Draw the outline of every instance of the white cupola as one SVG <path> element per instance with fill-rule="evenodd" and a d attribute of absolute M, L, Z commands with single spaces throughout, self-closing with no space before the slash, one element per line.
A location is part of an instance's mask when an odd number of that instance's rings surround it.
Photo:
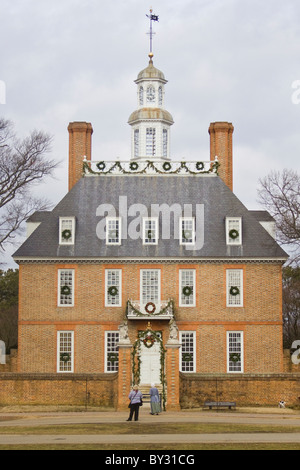
<path fill-rule="evenodd" d="M 131 160 L 139 161 L 143 160 L 160 161 L 165 161 L 170 159 L 170 128 L 174 122 L 170 113 L 164 109 L 165 91 L 166 80 L 163 73 L 153 66 L 153 55 L 150 51 L 149 57 L 150 59 L 148 67 L 141 71 L 135 81 L 137 85 L 137 110 L 132 113 L 128 121 L 132 128 L 132 147 Z"/>

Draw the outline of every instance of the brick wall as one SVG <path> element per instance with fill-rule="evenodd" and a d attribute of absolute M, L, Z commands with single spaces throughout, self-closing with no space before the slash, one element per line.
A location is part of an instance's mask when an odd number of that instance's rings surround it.
<path fill-rule="evenodd" d="M 202 407 L 205 401 L 235 401 L 238 406 L 277 406 L 280 400 L 284 400 L 288 406 L 300 406 L 300 373 L 296 374 L 282 374 L 264 375 L 260 374 L 256 375 L 241 375 L 233 376 L 225 375 L 181 374 L 180 379 L 180 396 L 181 406 L 184 408 Z"/>
<path fill-rule="evenodd" d="M 51 374 L 26 374 L 0 373 L 0 405 L 66 405 L 87 406 L 116 407 L 117 403 L 117 374 L 110 375 L 106 374 L 90 375 L 69 374 L 71 375 Z"/>
<path fill-rule="evenodd" d="M 196 331 L 197 351 L 197 372 L 206 373 L 226 373 L 226 335 L 228 330 L 244 331 L 245 373 L 283 373 L 282 332 L 281 265 L 257 263 L 240 265 L 210 264 L 186 265 L 166 264 L 139 265 L 135 264 L 123 265 L 83 264 L 74 265 L 48 264 L 25 264 L 20 266 L 19 346 L 19 372 L 33 372 L 56 373 L 56 344 L 57 330 L 73 330 L 75 337 L 75 373 L 104 373 L 104 347 L 105 331 L 116 331 L 125 316 L 127 299 L 139 300 L 140 295 L 140 268 L 161 268 L 161 300 L 174 299 L 176 319 L 179 329 Z M 226 269 L 235 268 L 244 270 L 244 308 L 226 307 Z M 60 268 L 75 269 L 75 307 L 57 307 L 58 272 Z M 105 307 L 105 268 L 115 268 L 122 269 L 122 307 Z M 179 307 L 179 269 L 196 269 L 196 307 Z M 147 322 L 129 320 L 129 332 L 132 345 L 136 339 L 138 330 L 146 330 Z M 164 344 L 168 341 L 168 322 L 159 322 L 152 318 L 151 321 L 153 330 L 162 331 Z"/>

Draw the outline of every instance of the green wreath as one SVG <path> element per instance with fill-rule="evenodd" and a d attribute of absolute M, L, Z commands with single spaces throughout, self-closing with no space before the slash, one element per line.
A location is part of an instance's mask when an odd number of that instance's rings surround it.
<path fill-rule="evenodd" d="M 130 166 L 130 170 L 135 171 L 137 170 L 139 166 L 137 162 L 131 162 L 129 166 Z"/>
<path fill-rule="evenodd" d="M 108 353 L 108 362 L 112 362 L 113 363 L 118 362 L 118 354 L 116 353 Z"/>
<path fill-rule="evenodd" d="M 150 349 L 154 344 L 156 341 L 156 340 L 153 334 L 149 335 L 147 335 L 143 340 L 143 344 L 144 344 L 146 348 Z"/>
<path fill-rule="evenodd" d="M 65 285 L 66 286 L 62 286 L 61 289 L 61 295 L 65 295 L 67 296 L 71 294 L 71 288 L 69 286 Z"/>
<path fill-rule="evenodd" d="M 230 295 L 232 296 L 236 296 L 240 294 L 240 289 L 236 286 L 232 286 L 230 289 Z"/>
<path fill-rule="evenodd" d="M 155 238 L 155 231 L 150 229 L 147 231 L 147 236 L 148 240 L 156 239 Z"/>
<path fill-rule="evenodd" d="M 104 170 L 106 166 L 105 162 L 101 161 L 103 162 L 99 162 L 96 164 L 96 168 L 97 167 L 99 171 L 103 171 Z"/>
<path fill-rule="evenodd" d="M 191 353 L 183 353 L 182 356 L 182 361 L 185 362 L 191 362 L 193 361 L 193 357 Z"/>
<path fill-rule="evenodd" d="M 182 291 L 183 295 L 187 297 L 191 296 L 193 292 L 193 288 L 189 286 L 184 286 L 186 287 L 183 287 Z"/>
<path fill-rule="evenodd" d="M 72 231 L 70 229 L 66 229 L 64 230 L 63 230 L 62 234 L 62 238 L 66 240 L 69 240 L 72 236 Z"/>
<path fill-rule="evenodd" d="M 109 295 L 114 297 L 118 295 L 118 291 L 119 293 L 118 287 L 114 286 L 110 286 L 108 289 L 108 293 Z"/>
<path fill-rule="evenodd" d="M 229 360 L 230 358 L 230 362 L 236 363 L 241 361 L 241 354 L 239 353 L 230 353 Z"/>
<path fill-rule="evenodd" d="M 188 240 L 192 238 L 192 231 L 190 230 L 183 230 L 182 233 L 182 238 L 186 240 Z"/>
<path fill-rule="evenodd" d="M 204 163 L 202 162 L 197 162 L 196 164 L 196 168 L 198 171 L 202 171 L 204 168 Z"/>
<path fill-rule="evenodd" d="M 68 353 L 61 353 L 60 356 L 60 360 L 61 362 L 65 362 L 65 363 L 70 361 L 71 359 L 71 355 Z"/>
<path fill-rule="evenodd" d="M 168 162 L 164 162 L 163 165 L 163 169 L 166 171 L 170 171 L 172 167 L 171 165 L 172 164 Z"/>
<path fill-rule="evenodd" d="M 233 229 L 229 231 L 229 237 L 234 240 L 238 238 L 239 236 L 239 231 L 235 229 Z"/>

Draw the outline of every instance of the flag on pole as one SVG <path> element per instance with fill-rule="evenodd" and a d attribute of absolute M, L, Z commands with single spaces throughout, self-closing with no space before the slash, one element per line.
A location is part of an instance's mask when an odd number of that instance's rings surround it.
<path fill-rule="evenodd" d="M 157 21 L 158 23 L 159 19 L 159 16 L 155 15 L 151 15 L 151 20 L 153 21 Z"/>

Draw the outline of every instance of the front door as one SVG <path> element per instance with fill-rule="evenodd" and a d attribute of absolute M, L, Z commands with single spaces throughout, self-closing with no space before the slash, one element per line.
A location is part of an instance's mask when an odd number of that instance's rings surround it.
<path fill-rule="evenodd" d="M 141 362 L 140 377 L 140 384 L 145 385 L 145 384 L 149 385 L 153 383 L 157 385 L 161 383 L 160 375 L 161 369 L 161 359 L 160 342 L 157 340 L 154 341 L 150 348 L 145 345 L 143 340 L 141 340 L 141 347 L 140 358 Z M 161 337 L 161 333 L 155 332 L 157 336 Z M 151 344 L 150 340 L 148 344 Z"/>

